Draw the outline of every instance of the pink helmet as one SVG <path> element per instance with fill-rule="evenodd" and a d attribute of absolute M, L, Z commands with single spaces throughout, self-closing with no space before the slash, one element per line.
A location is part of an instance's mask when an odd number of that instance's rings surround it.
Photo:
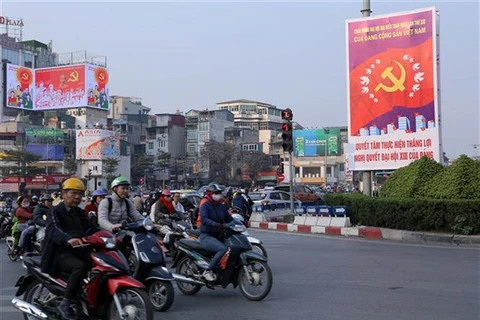
<path fill-rule="evenodd" d="M 171 196 L 171 192 L 168 190 L 166 189 L 162 191 L 161 196 Z"/>

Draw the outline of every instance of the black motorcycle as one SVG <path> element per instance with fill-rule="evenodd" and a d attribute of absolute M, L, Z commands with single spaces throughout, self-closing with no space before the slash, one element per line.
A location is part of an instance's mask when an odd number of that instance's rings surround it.
<path fill-rule="evenodd" d="M 177 250 L 175 244 L 177 241 L 184 238 L 184 232 L 187 230 L 193 230 L 191 219 L 189 213 L 180 212 L 176 212 L 167 219 L 162 219 L 161 224 L 168 227 L 170 229 L 166 233 L 163 239 L 163 243 L 165 247 L 169 250 L 169 253 L 173 258 L 176 254 Z"/>
<path fill-rule="evenodd" d="M 161 245 L 157 237 L 154 233 L 154 224 L 148 217 L 146 219 L 131 223 L 123 223 L 121 229 L 131 236 L 131 244 L 133 248 L 127 248 L 127 255 L 131 273 L 134 278 L 146 285 L 151 304 L 156 311 L 165 311 L 169 309 L 174 301 L 173 276 L 166 267 L 165 258 Z"/>
<path fill-rule="evenodd" d="M 222 234 L 225 243 L 229 248 L 227 252 L 220 260 L 220 267 L 215 270 L 216 278 L 213 282 L 207 281 L 203 275 L 204 270 L 208 267 L 208 263 L 214 254 L 204 249 L 199 241 L 186 239 L 181 239 L 176 242 L 177 251 L 172 268 L 177 268 L 174 277 L 177 282 L 178 288 L 184 295 L 194 295 L 204 286 L 213 289 L 217 286 L 225 288 L 231 283 L 235 288 L 239 286 L 242 293 L 248 300 L 259 301 L 265 298 L 269 293 L 272 287 L 273 279 L 271 270 L 267 263 L 267 259 L 262 255 L 252 251 L 252 247 L 246 236 L 242 234 L 246 229 L 245 225 L 241 224 L 233 224 L 225 226 L 222 230 Z M 251 286 L 254 290 L 249 290 Z"/>

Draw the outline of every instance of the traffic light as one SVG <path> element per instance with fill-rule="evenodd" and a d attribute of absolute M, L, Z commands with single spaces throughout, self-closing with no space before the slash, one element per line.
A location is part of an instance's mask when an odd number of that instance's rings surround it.
<path fill-rule="evenodd" d="M 84 177 L 89 181 L 92 177 L 92 169 L 88 169 L 88 175 Z"/>
<path fill-rule="evenodd" d="M 283 110 L 281 116 L 282 116 L 282 120 L 288 121 L 292 121 L 293 117 L 293 114 L 291 109 L 290 108 L 286 108 L 288 109 Z"/>
<path fill-rule="evenodd" d="M 284 152 L 293 152 L 293 127 L 291 123 L 282 123 L 281 127 L 282 129 L 282 145 Z"/>
<path fill-rule="evenodd" d="M 280 158 L 280 162 L 277 170 L 278 172 L 283 174 L 284 172 L 284 162 L 283 164 L 284 159 L 282 158 Z"/>

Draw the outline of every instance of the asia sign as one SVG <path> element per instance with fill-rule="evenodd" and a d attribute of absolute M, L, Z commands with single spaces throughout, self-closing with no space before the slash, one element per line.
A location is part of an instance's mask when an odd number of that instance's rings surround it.
<path fill-rule="evenodd" d="M 340 143 L 340 130 L 337 128 L 330 128 L 327 133 L 324 129 L 298 130 L 294 130 L 293 138 L 294 142 L 294 155 L 297 157 L 325 156 L 326 145 L 328 144 L 327 155 L 339 155 L 340 153 L 339 147 Z"/>
<path fill-rule="evenodd" d="M 7 95 L 6 100 L 6 106 L 21 109 L 33 110 L 37 111 L 42 110 L 60 109 L 82 107 L 90 107 L 108 110 L 109 107 L 108 84 L 109 77 L 107 69 L 95 65 L 87 64 L 71 65 L 47 68 L 36 69 L 32 69 L 6 64 L 6 91 Z"/>
<path fill-rule="evenodd" d="M 112 157 L 114 158 L 120 156 L 120 137 L 118 132 L 104 130 L 90 129 L 84 129 L 80 130 L 76 130 L 76 160 L 103 160 Z"/>
<path fill-rule="evenodd" d="M 439 98 L 437 88 L 437 16 L 435 8 L 429 8 L 401 13 L 350 20 L 346 22 L 347 51 L 348 105 L 349 143 L 353 145 L 353 161 L 349 163 L 350 170 L 379 170 L 400 168 L 425 155 L 441 162 L 439 123 Z"/>

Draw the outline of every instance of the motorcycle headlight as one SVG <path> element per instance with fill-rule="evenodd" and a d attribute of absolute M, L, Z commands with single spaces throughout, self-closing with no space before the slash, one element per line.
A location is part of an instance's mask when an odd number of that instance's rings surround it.
<path fill-rule="evenodd" d="M 239 233 L 246 231 L 246 229 L 245 225 L 241 224 L 243 225 L 238 224 L 240 225 L 235 225 L 231 227 L 232 230 L 236 232 L 241 232 Z"/>
<path fill-rule="evenodd" d="M 154 225 L 151 219 L 149 218 L 147 218 L 143 220 L 143 227 L 148 231 L 149 231 L 153 230 L 154 226 Z"/>

